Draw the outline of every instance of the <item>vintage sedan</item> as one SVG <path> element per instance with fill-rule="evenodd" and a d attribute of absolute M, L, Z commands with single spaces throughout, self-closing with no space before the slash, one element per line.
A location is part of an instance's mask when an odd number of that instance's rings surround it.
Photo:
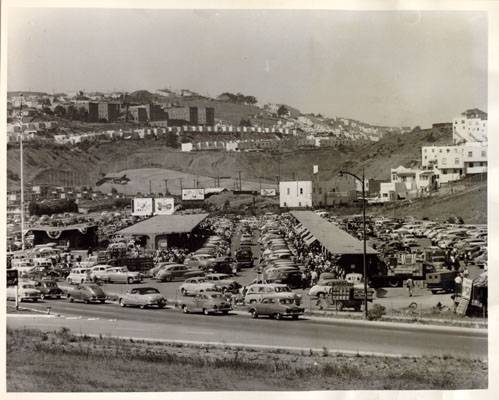
<path fill-rule="evenodd" d="M 160 293 L 158 289 L 150 287 L 138 287 L 130 289 L 124 294 L 119 298 L 119 303 L 121 307 L 130 306 L 137 306 L 143 309 L 143 308 L 155 306 L 159 308 L 164 308 L 166 305 L 166 298 Z"/>
<path fill-rule="evenodd" d="M 185 265 L 179 264 L 170 265 L 159 271 L 156 276 L 156 279 L 162 282 L 168 281 L 169 282 L 173 281 L 176 279 L 184 278 L 183 279 L 196 276 L 200 276 L 204 275 L 203 271 L 196 269 L 190 268 Z"/>
<path fill-rule="evenodd" d="M 205 292 L 199 294 L 194 297 L 184 297 L 180 302 L 180 307 L 184 313 L 197 312 L 201 312 L 206 315 L 217 313 L 228 314 L 232 307 L 229 301 L 221 294 L 217 292 Z"/>
<path fill-rule="evenodd" d="M 92 284 L 79 284 L 81 285 L 74 286 L 67 289 L 66 295 L 68 302 L 81 301 L 85 303 L 96 302 L 104 303 L 106 299 L 106 295 L 102 289 L 98 285 Z"/>
<path fill-rule="evenodd" d="M 113 282 L 120 283 L 126 283 L 130 284 L 135 283 L 142 283 L 142 275 L 138 272 L 131 272 L 125 267 L 111 267 L 106 269 L 101 275 L 101 279 L 109 283 Z"/>
<path fill-rule="evenodd" d="M 293 319 L 297 319 L 304 314 L 304 308 L 297 306 L 292 299 L 273 296 L 262 297 L 261 302 L 253 303 L 250 308 L 249 311 L 253 318 L 257 318 L 261 315 L 266 315 L 270 317 L 279 320 L 285 317 L 290 317 Z"/>
<path fill-rule="evenodd" d="M 46 298 L 56 299 L 60 299 L 64 292 L 60 289 L 55 280 L 44 279 L 33 282 L 34 287 L 41 292 L 40 297 L 42 300 Z"/>
<path fill-rule="evenodd" d="M 216 287 L 214 283 L 205 281 L 207 280 L 203 277 L 194 277 L 185 280 L 183 284 L 179 288 L 181 294 L 185 296 L 190 295 L 196 295 L 203 292 L 208 291 L 215 291 Z"/>
<path fill-rule="evenodd" d="M 232 279 L 230 275 L 226 274 L 218 273 L 212 273 L 214 274 L 209 274 L 205 276 L 206 281 L 214 284 L 217 290 L 224 292 L 228 291 L 229 292 L 234 292 L 242 286 L 239 283 Z"/>
<path fill-rule="evenodd" d="M 29 300 L 30 301 L 37 302 L 41 297 L 41 292 L 35 288 L 32 283 L 23 282 L 19 282 L 18 288 L 17 290 L 17 294 L 19 301 L 25 301 Z M 9 286 L 6 290 L 7 300 L 16 300 L 16 286 Z"/>

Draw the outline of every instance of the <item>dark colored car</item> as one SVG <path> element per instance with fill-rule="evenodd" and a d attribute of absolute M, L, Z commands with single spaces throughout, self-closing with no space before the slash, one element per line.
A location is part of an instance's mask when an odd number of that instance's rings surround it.
<path fill-rule="evenodd" d="M 274 283 L 280 283 L 285 284 L 291 288 L 291 289 L 295 289 L 303 287 L 302 278 L 302 274 L 300 270 L 282 268 L 278 268 L 271 274 L 267 275 L 267 280 Z"/>
<path fill-rule="evenodd" d="M 204 275 L 203 271 L 199 269 L 193 268 L 189 268 L 188 266 L 180 264 L 172 264 L 174 265 L 169 265 L 159 271 L 156 275 L 156 279 L 162 282 L 169 282 L 173 281 L 177 279 L 184 279 L 192 277 Z"/>
<path fill-rule="evenodd" d="M 304 308 L 297 306 L 292 299 L 284 298 L 275 296 L 267 296 L 262 298 L 260 302 L 254 303 L 250 307 L 249 311 L 253 318 L 257 318 L 261 315 L 265 315 L 279 320 L 285 317 L 290 317 L 293 319 L 298 319 L 300 315 L 304 315 Z"/>
<path fill-rule="evenodd" d="M 239 268 L 249 268 L 253 266 L 253 255 L 251 249 L 247 248 L 242 248 L 236 252 L 235 257 L 237 264 Z"/>
<path fill-rule="evenodd" d="M 228 257 L 222 257 L 215 259 L 215 261 L 209 266 L 208 270 L 210 273 L 214 273 L 233 274 L 235 270 L 236 272 L 237 270 L 237 263 L 235 259 Z"/>
<path fill-rule="evenodd" d="M 106 295 L 102 289 L 98 285 L 92 284 L 82 284 L 68 288 L 66 295 L 69 302 L 77 301 L 81 301 L 87 303 L 93 302 L 97 302 L 104 303 L 106 299 Z"/>
<path fill-rule="evenodd" d="M 40 298 L 43 299 L 47 298 L 56 299 L 60 299 L 63 294 L 64 294 L 63 290 L 59 288 L 55 280 L 41 279 L 43 280 L 38 281 L 34 284 L 35 288 L 41 292 Z"/>

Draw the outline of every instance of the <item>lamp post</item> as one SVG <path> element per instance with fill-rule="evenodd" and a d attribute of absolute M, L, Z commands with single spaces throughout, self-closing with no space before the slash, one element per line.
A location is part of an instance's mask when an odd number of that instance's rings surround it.
<path fill-rule="evenodd" d="M 363 265 L 364 287 L 364 306 L 365 318 L 367 319 L 368 314 L 367 287 L 367 277 L 366 254 L 366 207 L 365 202 L 366 204 L 365 197 L 365 171 L 363 167 L 362 174 L 362 178 L 361 178 L 354 174 L 346 171 L 339 171 L 339 176 L 347 175 L 351 176 L 360 182 L 362 186 L 362 192 L 363 214 Z"/>

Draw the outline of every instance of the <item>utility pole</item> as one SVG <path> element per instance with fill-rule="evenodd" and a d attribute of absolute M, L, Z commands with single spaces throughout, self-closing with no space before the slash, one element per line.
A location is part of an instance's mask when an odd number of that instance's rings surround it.
<path fill-rule="evenodd" d="M 165 187 L 165 196 L 167 195 L 168 191 L 168 179 L 164 179 Z"/>
<path fill-rule="evenodd" d="M 152 194 L 152 183 L 150 179 L 149 182 L 149 194 Z"/>
<path fill-rule="evenodd" d="M 242 186 L 241 175 L 241 171 L 238 171 L 239 183 L 239 191 L 242 191 Z"/>

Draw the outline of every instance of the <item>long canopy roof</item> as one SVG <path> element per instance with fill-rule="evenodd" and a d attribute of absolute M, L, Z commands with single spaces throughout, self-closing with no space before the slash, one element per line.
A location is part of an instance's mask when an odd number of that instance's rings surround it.
<path fill-rule="evenodd" d="M 308 230 L 312 236 L 314 238 L 332 254 L 363 254 L 363 242 L 357 239 L 334 224 L 330 222 L 311 211 L 295 211 L 290 213 L 298 220 L 300 224 Z M 368 246 L 366 248 L 366 254 L 378 254 L 375 250 Z M 306 243 L 312 243 L 309 238 Z"/>
<path fill-rule="evenodd" d="M 159 215 L 133 225 L 118 232 L 119 234 L 126 235 L 141 235 L 162 234 L 185 233 L 189 233 L 206 218 L 209 214 L 203 214 L 181 215 L 173 214 L 175 215 Z"/>

